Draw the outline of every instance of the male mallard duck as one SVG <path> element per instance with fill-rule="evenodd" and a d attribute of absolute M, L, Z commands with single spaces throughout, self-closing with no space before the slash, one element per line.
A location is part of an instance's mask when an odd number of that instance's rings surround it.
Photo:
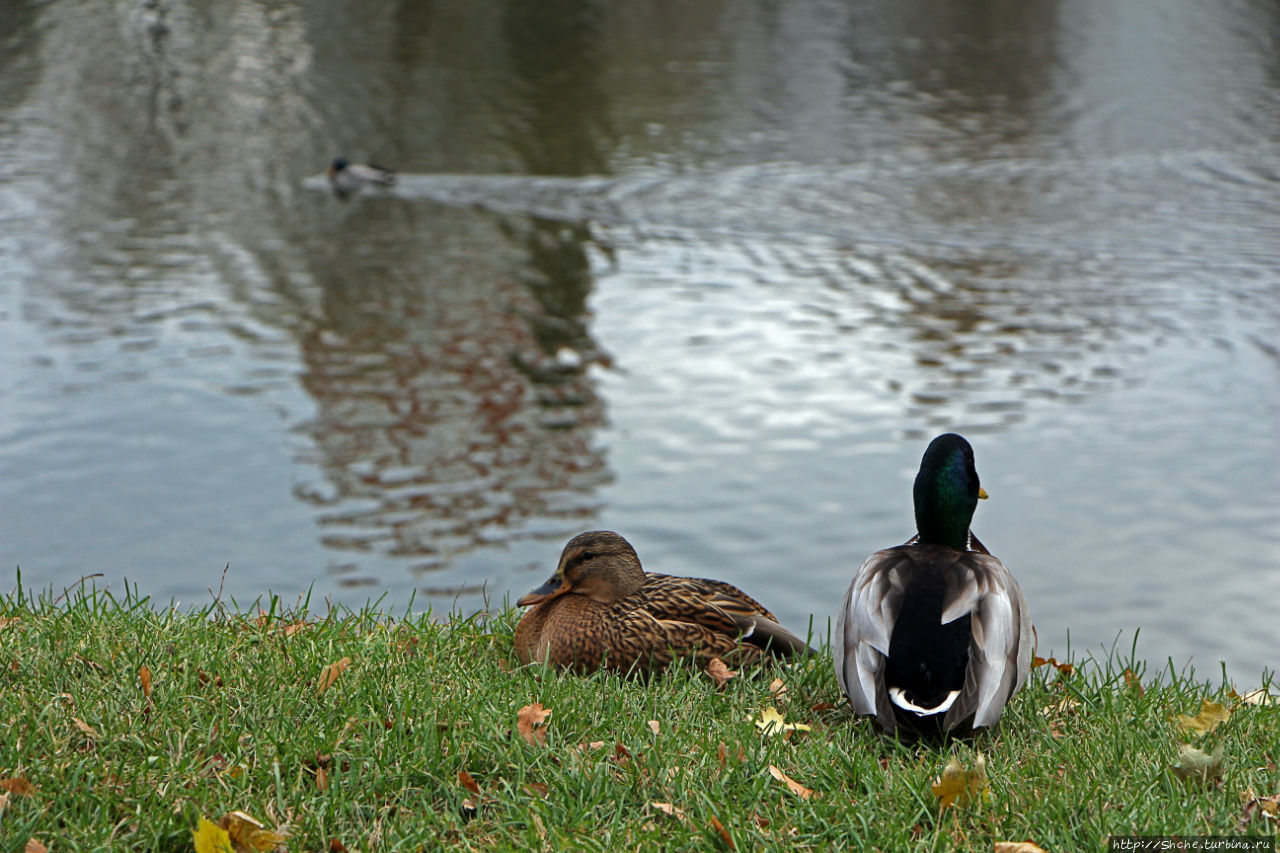
<path fill-rule="evenodd" d="M 387 168 L 371 164 L 351 163 L 340 157 L 333 160 L 326 172 L 333 191 L 340 197 L 344 198 L 368 186 L 388 187 L 394 185 L 396 178 L 395 172 Z"/>
<path fill-rule="evenodd" d="M 971 445 L 958 434 L 944 434 L 934 439 L 925 452 L 913 489 L 918 534 L 905 544 L 873 553 L 860 567 L 846 595 L 837 622 L 833 653 L 837 679 L 857 714 L 874 715 L 880 728 L 891 734 L 900 726 L 919 733 L 963 732 L 996 723 L 1007 701 L 1026 680 L 1033 643 L 1028 607 L 1019 586 L 1007 568 L 975 538 L 969 528 L 979 498 L 987 497 L 980 486 Z"/>
<path fill-rule="evenodd" d="M 556 571 L 546 583 L 517 600 L 517 606 L 531 606 L 516 627 L 514 642 L 517 655 L 523 663 L 548 661 L 583 673 L 602 668 L 642 674 L 661 671 L 676 658 L 691 657 L 702 667 L 715 656 L 738 666 L 760 660 L 765 651 L 784 656 L 811 652 L 804 641 L 782 627 L 771 613 L 736 587 L 721 581 L 645 573 L 632 546 L 620 534 L 595 530 L 573 537 L 563 549 Z"/>

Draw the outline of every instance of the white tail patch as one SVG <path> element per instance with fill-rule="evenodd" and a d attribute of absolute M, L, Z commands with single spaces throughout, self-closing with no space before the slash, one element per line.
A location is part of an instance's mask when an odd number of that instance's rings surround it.
<path fill-rule="evenodd" d="M 960 691 L 950 691 L 942 703 L 933 708 L 926 708 L 918 706 L 907 700 L 902 689 L 898 687 L 889 687 L 888 692 L 890 699 L 896 706 L 912 713 L 924 716 L 928 716 L 943 713 L 950 709 L 960 694 Z"/>

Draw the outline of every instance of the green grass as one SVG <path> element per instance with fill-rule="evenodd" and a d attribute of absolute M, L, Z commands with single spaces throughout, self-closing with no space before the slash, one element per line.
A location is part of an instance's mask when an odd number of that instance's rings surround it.
<path fill-rule="evenodd" d="M 606 675 L 578 677 L 516 664 L 510 646 L 514 613 L 442 623 L 425 617 L 392 618 L 370 611 L 317 614 L 240 612 L 217 603 L 190 613 L 89 591 L 61 601 L 16 592 L 0 601 L 0 779 L 25 778 L 36 790 L 11 796 L 0 818 L 0 850 L 21 850 L 30 836 L 56 851 L 100 850 L 190 851 L 196 820 L 242 809 L 271 827 L 287 824 L 289 851 L 321 851 L 335 838 L 352 851 L 459 849 L 728 849 L 717 820 L 738 850 L 991 850 L 992 840 L 1031 840 L 1050 851 L 1105 850 L 1109 834 L 1274 834 L 1274 825 L 1257 814 L 1242 825 L 1242 791 L 1280 792 L 1280 707 L 1238 705 L 1225 692 L 1168 670 L 1156 677 L 1131 660 L 1081 661 L 1072 677 L 1042 666 L 1014 699 L 996 731 L 967 742 L 929 746 L 886 741 L 848 713 L 826 657 L 734 678 L 721 690 L 704 674 L 682 669 L 647 683 Z M 969 765 L 979 749 L 986 755 L 991 795 L 975 805 L 941 810 L 930 785 L 953 753 Z M 1208 784 L 1183 781 L 1170 773 L 1181 742 L 1224 747 L 1223 777 Z M 1236 708 L 1226 724 L 1202 739 L 1180 733 L 1170 716 L 1196 713 L 1205 695 Z M 550 709 L 545 747 L 529 744 L 516 732 L 517 711 L 535 701 Z M 772 704 L 813 731 L 784 737 L 762 735 L 750 719 Z M 321 668 L 347 656 L 352 663 L 327 691 L 316 691 Z M 804 801 L 768 773 L 771 764 L 818 794 Z M 459 771 L 469 772 L 483 792 L 478 797 L 459 782 Z M 153 675 L 149 702 L 138 679 L 144 665 Z M 672 803 L 684 817 L 668 817 L 653 802 Z M 1142 692 L 1126 683 L 1125 668 L 1139 675 Z M 787 687 L 779 698 L 769 688 L 775 676 Z"/>

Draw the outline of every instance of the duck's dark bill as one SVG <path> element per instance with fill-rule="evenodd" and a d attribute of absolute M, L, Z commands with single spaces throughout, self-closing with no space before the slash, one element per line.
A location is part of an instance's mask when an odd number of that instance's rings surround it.
<path fill-rule="evenodd" d="M 516 605 L 522 607 L 544 602 L 567 590 L 567 588 L 557 576 L 553 576 L 542 585 L 518 599 Z"/>

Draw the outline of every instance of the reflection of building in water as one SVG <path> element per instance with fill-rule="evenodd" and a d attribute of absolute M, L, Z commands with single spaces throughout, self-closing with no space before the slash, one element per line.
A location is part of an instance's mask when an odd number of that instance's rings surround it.
<path fill-rule="evenodd" d="M 550 518 L 557 536 L 595 511 L 593 491 L 609 477 L 603 454 L 592 445 L 592 428 L 603 420 L 602 408 L 587 371 L 591 360 L 555 359 L 562 347 L 589 354 L 593 349 L 580 321 L 586 290 L 586 257 L 582 230 L 556 228 L 557 249 L 550 251 L 548 234 L 534 226 L 527 241 L 548 250 L 528 254 L 524 271 L 503 270 L 504 260 L 519 264 L 510 248 L 491 250 L 486 258 L 475 258 L 485 241 L 499 247 L 505 240 L 495 233 L 476 234 L 452 252 L 466 256 L 434 265 L 424 281 L 408 283 L 398 274 L 359 270 L 360 285 L 350 284 L 354 271 L 326 290 L 325 322 L 302 341 L 308 369 L 302 381 L 321 409 L 312 427 L 321 465 L 333 486 L 299 488 L 299 497 L 329 507 L 321 516 L 327 546 L 413 558 L 417 568 L 443 567 L 454 554 L 521 534 Z"/>

